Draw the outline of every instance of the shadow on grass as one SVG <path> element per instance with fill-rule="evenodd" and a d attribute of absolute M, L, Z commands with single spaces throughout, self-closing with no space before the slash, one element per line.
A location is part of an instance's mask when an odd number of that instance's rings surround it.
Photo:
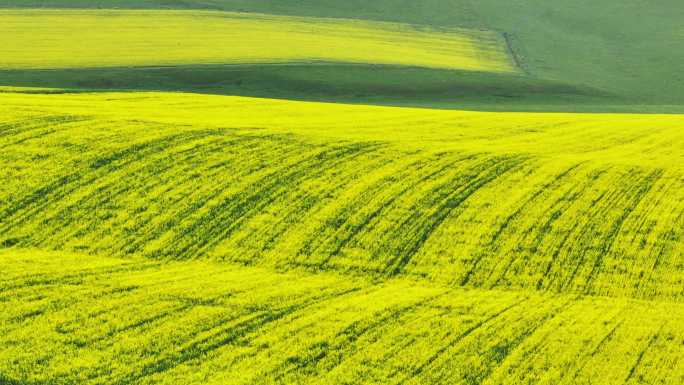
<path fill-rule="evenodd" d="M 615 98 L 595 89 L 536 79 L 529 76 L 380 65 L 348 64 L 266 64 L 262 65 L 209 65 L 103 68 L 36 70 L 0 70 L 0 85 L 19 87 L 43 87 L 69 90 L 66 92 L 95 91 L 173 91 L 210 94 L 276 98 L 293 100 L 458 109 L 462 108 L 492 110 L 572 110 L 586 106 L 615 104 Z M 66 91 L 53 90 L 36 91 L 42 93 L 57 93 Z"/>

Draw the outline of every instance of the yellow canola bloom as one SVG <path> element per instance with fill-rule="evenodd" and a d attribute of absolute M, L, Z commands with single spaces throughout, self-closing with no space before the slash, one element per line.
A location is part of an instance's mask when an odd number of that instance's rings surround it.
<path fill-rule="evenodd" d="M 671 299 L 680 297 L 683 272 L 678 259 L 684 249 L 684 220 L 683 117 L 672 115 L 494 113 L 344 105 L 173 93 L 120 93 L 37 95 L 7 93 L 0 95 L 0 147 L 0 231 L 2 244 L 85 251 L 114 256 L 138 255 L 159 258 L 217 260 L 283 268 L 359 272 L 374 276 L 412 276 L 469 287 L 536 288 L 572 293 Z"/>
<path fill-rule="evenodd" d="M 0 34 L 4 43 L 0 47 L 0 68 L 32 68 L 36 69 L 94 67 L 270 63 L 274 64 L 324 62 L 380 64 L 495 72 L 516 72 L 508 56 L 504 40 L 495 31 L 456 29 L 439 30 L 395 23 L 234 13 L 186 11 L 1 10 L 0 14 Z"/>
<path fill-rule="evenodd" d="M 616 164 L 677 168 L 684 166 L 684 116 L 663 114 L 490 112 L 371 106 L 255 98 L 246 97 L 154 92 L 118 92 L 51 95 L 8 93 L 0 93 L 0 110 L 5 116 L 42 113 L 94 116 L 107 119 L 147 121 L 175 125 L 177 130 L 191 130 L 210 127 L 296 135 L 309 141 L 326 142 L 333 140 L 386 142 L 401 148 L 443 151 L 450 150 L 513 154 L 526 154 L 550 160 L 586 161 Z"/>
<path fill-rule="evenodd" d="M 378 282 L 334 274 L 278 273 L 266 269 L 196 261 L 164 263 L 124 260 L 36 250 L 0 250 L 0 267 L 6 280 L 0 322 L 0 378 L 9 383 L 55 383 L 244 384 L 262 383 L 315 384 L 419 384 L 470 383 L 471 378 L 484 379 L 483 384 L 526 384 L 541 381 L 554 384 L 623 383 L 625 378 L 638 378 L 646 383 L 675 383 L 684 376 L 682 340 L 684 336 L 684 305 L 680 303 L 597 297 L 582 297 L 518 291 L 469 290 L 436 286 L 403 279 Z"/>

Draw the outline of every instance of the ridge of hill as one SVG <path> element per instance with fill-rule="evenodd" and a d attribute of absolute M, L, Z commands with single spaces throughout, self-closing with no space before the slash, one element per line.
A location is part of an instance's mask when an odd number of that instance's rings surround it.
<path fill-rule="evenodd" d="M 4 184 L 0 189 L 0 240 L 4 245 L 78 251 L 121 257 L 133 255 L 162 259 L 207 259 L 296 270 L 349 272 L 379 277 L 412 276 L 452 285 L 482 288 L 509 288 L 675 300 L 682 298 L 683 271 L 679 262 L 684 246 L 683 117 L 671 115 L 491 113 L 341 105 L 232 97 L 153 93 L 33 95 L 1 93 L 3 115 L 0 162 Z"/>
<path fill-rule="evenodd" d="M 469 74 L 424 72 L 409 72 L 418 84 L 425 80 L 439 84 L 436 93 L 425 92 L 411 95 L 418 87 L 406 87 L 407 95 L 393 104 L 420 105 L 457 108 L 500 109 L 499 103 L 513 110 L 533 110 L 536 104 L 571 110 L 573 105 L 579 110 L 669 111 L 680 112 L 684 101 L 684 83 L 679 64 L 684 61 L 684 41 L 680 25 L 684 15 L 684 6 L 680 1 L 668 0 L 644 6 L 642 1 L 630 0 L 620 2 L 583 0 L 570 3 L 563 1 L 520 0 L 505 2 L 494 0 L 475 1 L 464 0 L 409 2 L 402 0 L 350 1 L 251 1 L 211 1 L 145 2 L 143 8 L 197 8 L 303 16 L 392 21 L 432 27 L 483 28 L 506 35 L 519 64 L 528 75 L 509 79 L 499 77 L 489 78 L 480 76 L 470 80 Z M 249 83 L 244 87 L 224 87 L 223 91 L 237 95 L 258 96 L 269 93 L 274 97 L 305 99 L 306 90 L 289 87 L 302 81 L 295 73 L 290 79 L 291 72 L 250 68 L 244 77 L 230 77 L 225 71 L 203 72 L 199 78 L 213 75 L 218 80 Z M 322 100 L 369 103 L 391 97 L 396 81 L 385 83 L 375 73 L 366 71 L 359 95 L 339 95 L 336 85 L 348 68 L 331 69 L 319 73 L 319 85 L 310 87 L 319 93 Z M 148 89 L 166 90 L 175 88 L 200 91 L 191 68 L 181 78 L 190 79 L 186 85 L 163 71 L 154 71 L 149 75 L 136 70 L 130 76 L 136 79 L 148 78 Z M 138 7 L 140 2 L 87 2 L 46 0 L 1 2 L 0 7 Z M 40 86 L 40 81 L 49 81 L 50 76 L 40 73 L 25 74 L 1 71 L 0 78 L 7 85 Z M 103 82 L 123 83 L 110 75 L 125 75 L 118 71 L 101 72 L 96 76 Z M 270 81 L 253 81 L 263 75 Z M 275 78 L 281 79 L 281 83 L 268 83 Z M 10 83 L 27 80 L 23 85 Z M 456 96 L 449 99 L 449 92 L 454 92 Z"/>

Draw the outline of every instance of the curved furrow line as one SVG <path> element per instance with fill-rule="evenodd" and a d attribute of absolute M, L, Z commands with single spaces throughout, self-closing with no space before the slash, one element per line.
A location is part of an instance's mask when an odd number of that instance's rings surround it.
<path fill-rule="evenodd" d="M 500 253 L 505 240 L 504 234 L 511 230 L 512 224 L 524 218 L 527 209 L 528 211 L 542 195 L 547 194 L 551 191 L 555 191 L 559 189 L 563 186 L 565 181 L 575 175 L 577 170 L 581 167 L 582 163 L 577 163 L 566 168 L 552 177 L 550 181 L 546 181 L 535 187 L 534 192 L 522 200 L 516 208 L 501 221 L 496 230 L 483 248 L 487 253 L 491 254 Z M 464 277 L 461 282 L 462 285 L 467 284 L 482 258 L 486 255 L 484 250 L 475 259 L 472 263 L 472 268 Z"/>
<path fill-rule="evenodd" d="M 161 225 L 161 229 L 168 231 L 175 230 L 171 237 L 176 240 L 160 245 L 160 249 L 155 252 L 157 256 L 169 255 L 173 252 L 165 249 L 173 248 L 178 241 L 182 240 L 186 233 L 193 236 L 193 232 L 187 229 L 202 216 L 204 211 L 219 210 L 215 209 L 222 204 L 232 204 L 231 198 L 250 188 L 250 186 L 258 186 L 269 180 L 277 171 L 279 167 L 292 167 L 305 159 L 320 150 L 314 147 L 305 147 L 294 143 L 284 148 L 272 148 L 267 145 L 259 148 L 254 157 L 242 160 L 237 173 L 229 168 L 232 164 L 221 163 L 212 168 L 212 172 L 216 177 L 207 181 L 210 187 L 208 191 L 203 193 L 197 198 L 194 193 L 186 198 L 190 203 L 184 210 L 175 215 L 170 215 L 168 220 Z M 275 158 L 270 153 L 275 152 L 279 156 Z M 270 166 L 276 166 L 275 171 Z"/>
<path fill-rule="evenodd" d="M 379 124 L 400 125 L 403 119 L 378 115 L 359 126 L 351 121 L 340 129 L 349 130 L 356 141 L 340 141 L 341 135 L 316 132 L 317 120 L 306 121 L 300 131 L 295 130 L 297 112 L 264 118 L 257 123 L 239 110 L 220 126 L 212 118 L 195 123 L 152 113 L 148 120 L 132 121 L 115 114 L 112 100 L 98 118 L 83 118 L 76 114 L 60 116 L 43 113 L 43 120 L 32 124 L 24 111 L 7 119 L 4 139 L 16 141 L 49 131 L 47 136 L 13 145 L 0 159 L 10 180 L 0 191 L 0 247 L 36 247 L 111 255 L 179 259 L 203 258 L 289 270 L 334 271 L 377 277 L 408 276 L 468 287 L 527 289 L 655 298 L 681 298 L 679 257 L 684 238 L 681 228 L 684 206 L 679 201 L 682 171 L 659 162 L 636 166 L 610 151 L 641 146 L 640 134 L 648 144 L 657 139 L 626 117 L 614 117 L 631 140 L 625 144 L 617 134 L 602 132 L 606 117 L 552 117 L 569 124 L 561 128 L 538 117 L 525 122 L 522 115 L 492 115 L 492 131 L 474 130 L 488 118 L 481 114 L 453 115 L 454 123 L 440 122 L 436 111 L 424 116 L 417 111 L 404 111 L 411 122 L 427 126 L 413 147 L 382 137 Z M 548 130 L 558 133 L 559 154 L 529 150 L 530 143 L 547 135 Z M 583 134 L 597 142 L 591 149 L 570 146 Z M 442 129 L 461 128 L 444 134 L 454 142 L 443 148 L 435 144 Z M 515 144 L 508 148 L 493 134 L 515 132 Z M 277 106 L 280 115 L 285 107 L 272 101 L 253 107 L 262 114 Z M 303 112 L 322 120 L 307 105 Z M 159 94 L 144 97 L 159 103 Z M 174 107 L 187 100 L 173 99 Z"/>
<path fill-rule="evenodd" d="M 242 181 L 264 172 L 266 163 L 280 164 L 303 150 L 300 144 L 280 141 L 274 146 L 257 138 L 245 151 L 236 151 L 227 157 L 220 150 L 215 154 L 220 157 L 214 162 L 208 162 L 206 166 L 201 166 L 181 179 L 177 174 L 170 173 L 157 190 L 151 188 L 147 195 L 152 196 L 151 203 L 160 204 L 172 209 L 160 210 L 144 209 L 145 218 L 138 217 L 131 230 L 132 236 L 126 238 L 120 249 L 123 254 L 141 253 L 155 257 L 159 252 L 159 248 L 155 248 L 154 244 L 174 230 L 186 219 L 218 199 L 235 185 L 239 186 Z M 272 158 L 271 153 L 279 154 L 277 158 Z"/>
<path fill-rule="evenodd" d="M 32 288 L 46 286 L 58 286 L 72 282 L 81 282 L 85 279 L 94 277 L 122 272 L 129 272 L 138 271 L 142 269 L 152 269 L 160 266 L 159 262 L 148 262 L 145 264 L 132 263 L 129 265 L 108 266 L 99 268 L 85 269 L 73 273 L 68 271 L 59 277 L 47 277 L 42 273 L 28 274 L 1 281 L 0 292 L 10 290 Z"/>
<path fill-rule="evenodd" d="M 624 381 L 625 385 L 631 382 L 630 381 L 635 375 L 637 370 L 641 364 L 643 360 L 645 355 L 651 348 L 659 337 L 660 333 L 664 328 L 667 322 L 668 321 L 664 321 L 657 331 L 651 335 L 644 347 L 640 351 L 636 360 L 630 369 L 628 374 Z"/>
<path fill-rule="evenodd" d="M 610 248 L 617 233 L 620 229 L 624 221 L 640 203 L 645 193 L 649 191 L 654 181 L 660 178 L 661 171 L 646 172 L 638 169 L 626 170 L 628 176 L 612 183 L 613 188 L 599 200 L 592 210 L 586 225 L 580 231 L 578 235 L 579 241 L 574 244 L 587 245 L 579 251 L 567 256 L 577 261 L 561 288 L 569 287 L 573 290 L 587 292 L 586 287 L 596 278 L 590 274 L 584 278 L 576 279 L 578 273 L 589 270 L 589 274 L 594 273 L 602 263 L 603 255 L 610 252 Z M 572 266 L 572 262 L 565 266 Z"/>
<path fill-rule="evenodd" d="M 199 217 L 171 242 L 174 247 L 173 254 L 188 257 L 196 257 L 216 246 L 217 243 L 225 239 L 235 232 L 242 222 L 258 213 L 277 199 L 284 197 L 296 185 L 312 175 L 311 173 L 317 174 L 328 168 L 339 166 L 370 151 L 376 151 L 379 145 L 370 143 L 336 146 L 316 151 L 311 155 L 301 161 L 274 172 L 237 192 L 236 196 L 226 199 L 218 205 L 209 209 L 208 213 Z"/>
<path fill-rule="evenodd" d="M 616 318 L 610 321 L 614 321 L 614 325 L 608 331 L 593 348 L 584 355 L 581 365 L 578 366 L 573 376 L 573 380 L 578 380 L 582 377 L 580 375 L 586 368 L 589 364 L 589 359 L 594 356 L 598 355 L 599 351 L 605 347 L 614 337 L 619 328 L 624 325 L 625 321 L 624 318 L 617 320 L 617 315 Z"/>
<path fill-rule="evenodd" d="M 211 254 L 220 255 L 219 249 L 232 250 L 240 255 L 243 260 L 255 260 L 268 253 L 283 253 L 281 244 L 287 244 L 289 236 L 298 236 L 298 225 L 305 223 L 327 206 L 339 204 L 336 199 L 347 190 L 354 190 L 354 183 L 397 162 L 392 152 L 388 154 L 378 150 L 363 154 L 358 157 L 350 160 L 354 164 L 347 167 L 333 167 L 322 169 L 320 175 L 310 177 L 286 198 L 273 202 L 262 215 L 247 222 L 237 234 L 218 246 Z M 260 236 L 253 236 L 256 231 L 260 232 Z M 258 218 L 269 215 L 268 219 Z"/>
<path fill-rule="evenodd" d="M 92 119 L 86 117 L 71 115 L 62 115 L 56 114 L 54 115 L 44 115 L 32 116 L 28 118 L 17 118 L 13 120 L 0 122 L 0 145 L 6 147 L 23 144 L 33 136 L 37 135 L 34 131 L 41 133 L 48 131 L 54 131 L 61 126 L 70 123 L 88 121 Z M 24 136 L 26 134 L 29 136 Z"/>
<path fill-rule="evenodd" d="M 455 161 L 445 158 L 445 154 L 436 154 L 434 158 L 432 156 L 412 162 L 402 169 L 398 170 L 399 174 L 391 174 L 376 181 L 370 186 L 363 189 L 347 203 L 346 203 L 327 220 L 326 227 L 335 233 L 329 234 L 318 232 L 309 238 L 300 251 L 301 255 L 314 257 L 317 253 L 326 256 L 320 264 L 328 265 L 332 259 L 341 254 L 343 249 L 365 230 L 375 227 L 371 225 L 384 217 L 386 211 L 390 211 L 397 201 L 401 199 L 411 191 L 435 178 L 440 178 L 452 168 Z M 462 159 L 455 160 L 456 162 L 472 159 L 472 155 Z M 423 175 L 417 174 L 424 170 L 428 173 Z"/>
<path fill-rule="evenodd" d="M 493 160 L 492 164 L 481 169 L 477 168 L 467 170 L 473 174 L 459 177 L 454 184 L 448 184 L 430 192 L 430 196 L 425 196 L 425 203 L 419 204 L 423 207 L 436 207 L 431 214 L 418 217 L 415 213 L 421 212 L 417 209 L 411 210 L 413 215 L 405 220 L 398 228 L 394 235 L 395 240 L 403 240 L 402 244 L 389 247 L 397 262 L 391 261 L 388 266 L 392 276 L 401 273 L 415 255 L 423 246 L 435 231 L 453 212 L 457 208 L 480 189 L 493 182 L 499 177 L 509 171 L 519 166 L 524 162 L 524 158 L 505 158 Z"/>
<path fill-rule="evenodd" d="M 182 142 L 190 138 L 198 138 L 211 135 L 214 131 L 198 131 L 194 132 L 177 134 L 153 140 L 140 144 L 136 144 L 125 149 L 104 157 L 100 156 L 91 161 L 90 170 L 85 172 L 78 170 L 60 178 L 36 190 L 20 201 L 0 212 L 0 232 L 7 231 L 10 226 L 19 227 L 39 212 L 44 211 L 46 207 L 55 201 L 66 199 L 83 185 L 89 185 L 104 177 L 114 171 L 119 170 L 134 162 L 156 153 L 164 151 L 175 143 Z"/>
<path fill-rule="evenodd" d="M 270 311 L 255 311 L 244 314 L 242 318 L 236 318 L 234 323 L 227 323 L 221 320 L 211 325 L 203 332 L 201 337 L 191 340 L 171 356 L 153 360 L 152 362 L 116 379 L 112 384 L 127 384 L 139 381 L 154 374 L 165 372 L 185 363 L 205 356 L 210 353 L 236 343 L 242 338 L 286 317 L 322 301 L 355 292 L 355 290 L 350 290 L 324 295 L 314 295 L 300 303 L 279 309 L 274 309 Z"/>
<path fill-rule="evenodd" d="M 108 296 L 104 302 L 101 294 L 93 295 L 81 301 L 78 308 L 70 307 L 63 310 L 65 317 L 76 313 L 79 317 L 57 325 L 59 332 L 75 338 L 81 346 L 96 346 L 100 348 L 111 345 L 111 339 L 120 338 L 126 333 L 135 333 L 141 335 L 146 331 L 168 323 L 181 323 L 180 319 L 188 314 L 194 307 L 215 302 L 221 298 L 240 293 L 232 290 L 207 296 L 200 301 L 188 301 L 166 295 L 170 286 L 176 290 L 190 290 L 195 287 L 197 281 L 211 281 L 210 272 L 190 273 L 182 270 L 177 272 L 180 276 L 175 275 L 162 280 L 149 274 L 135 274 L 136 278 L 153 279 L 153 284 L 145 283 L 134 286 L 123 287 L 127 290 L 118 290 L 115 296 Z M 221 318 L 217 323 L 227 322 L 231 319 Z M 135 316 L 121 317 L 130 312 Z M 259 282 L 258 276 L 253 276 L 254 282 Z"/>
<path fill-rule="evenodd" d="M 116 207 L 114 200 L 119 200 L 126 195 L 129 189 L 137 187 L 125 182 L 130 175 L 135 175 L 134 182 L 148 188 L 152 187 L 148 180 L 153 178 L 158 180 L 169 171 L 175 171 L 176 163 L 187 161 L 200 154 L 189 152 L 182 156 L 174 153 L 166 154 L 160 154 L 160 159 L 150 156 L 141 164 L 136 163 L 131 167 L 119 169 L 109 173 L 104 177 L 87 184 L 80 184 L 65 200 L 52 202 L 50 211 L 41 218 L 42 224 L 56 230 L 42 238 L 38 236 L 33 236 L 33 242 L 38 245 L 55 245 L 61 249 L 66 249 L 65 244 L 80 234 L 92 236 L 97 227 L 103 227 L 108 218 L 98 213 L 112 206 Z M 192 141 L 183 143 L 183 145 L 195 142 L 197 146 L 204 146 L 203 141 L 208 138 L 200 138 Z M 127 211 L 136 209 L 132 207 Z"/>
<path fill-rule="evenodd" d="M 498 384 L 538 381 L 541 375 L 550 383 L 569 384 L 590 377 L 601 383 L 620 383 L 630 376 L 632 381 L 660 382 L 666 378 L 680 378 L 683 372 L 676 362 L 682 355 L 682 304 L 616 298 L 557 295 L 519 291 L 492 291 L 426 286 L 426 282 L 399 278 L 374 282 L 339 274 L 274 273 L 266 269 L 194 261 L 179 263 L 165 263 L 150 271 L 104 273 L 71 285 L 34 288 L 47 302 L 62 298 L 69 306 L 35 313 L 35 308 L 26 307 L 9 316 L 28 314 L 21 329 L 0 321 L 0 370 L 13 379 L 29 378 L 48 383 L 71 382 L 212 384 L 235 380 L 236 384 L 263 383 L 300 383 L 304 384 L 357 382 L 402 383 L 444 382 Z M 58 278 L 64 274 L 56 264 L 43 272 L 45 277 Z M 89 259 L 64 256 L 66 263 L 90 264 Z M 50 255 L 39 256 L 25 256 L 36 263 L 49 262 Z M 105 293 L 115 293 L 111 301 L 101 301 Z M 10 298 L 10 307 L 23 301 Z M 0 255 L 11 255 L 14 251 L 4 250 Z"/>
<path fill-rule="evenodd" d="M 71 173 L 63 175 L 57 182 L 52 181 L 46 186 L 40 188 L 36 191 L 29 193 L 29 196 L 15 208 L 10 208 L 10 214 L 17 211 L 20 208 L 26 210 L 34 200 L 41 200 L 48 202 L 65 200 L 73 195 L 71 194 L 95 183 L 98 179 L 106 176 L 108 172 L 101 172 L 104 170 L 94 171 L 88 167 L 85 171 L 79 169 L 75 170 L 69 170 Z M 61 191 L 57 188 L 64 185 L 66 181 L 70 181 L 74 181 L 71 186 L 63 186 L 64 191 Z M 81 158 L 84 155 L 86 159 L 80 163 L 87 163 L 89 154 L 81 154 Z M 29 216 L 35 212 L 36 208 L 31 208 L 28 214 L 23 217 Z M 147 147 L 153 147 L 155 141 L 147 142 Z M 54 196 L 49 194 L 54 191 L 58 193 Z M 114 172 L 116 168 L 106 171 Z M 144 157 L 147 153 L 139 154 Z M 92 154 L 93 158 L 99 155 Z M 130 155 L 135 152 L 129 152 Z"/>
<path fill-rule="evenodd" d="M 574 224 L 567 232 L 565 237 L 560 245 L 552 245 L 558 252 L 554 252 L 555 257 L 553 263 L 557 269 L 547 269 L 548 273 L 542 277 L 544 284 L 541 286 L 549 290 L 561 291 L 567 288 L 572 290 L 571 286 L 575 283 L 575 277 L 577 273 L 584 265 L 586 254 L 592 246 L 591 244 L 596 242 L 600 228 L 608 213 L 614 206 L 619 204 L 624 195 L 620 185 L 614 180 L 620 176 L 608 175 L 614 179 L 601 180 L 611 187 L 598 190 L 588 190 L 586 197 L 580 196 L 573 208 L 572 214 L 566 213 L 560 220 L 561 226 L 569 215 L 582 214 L 579 218 L 573 220 Z M 571 249 L 565 245 L 573 246 Z M 570 274 L 565 270 L 571 270 Z M 628 172 L 629 177 L 633 176 Z"/>
<path fill-rule="evenodd" d="M 618 179 L 627 174 L 626 186 L 641 182 L 640 173 L 635 170 L 610 174 L 608 179 L 603 178 L 602 182 L 595 185 L 593 189 L 577 197 L 574 204 L 564 213 L 559 213 L 559 226 L 566 229 L 562 236 L 560 244 L 544 238 L 540 245 L 547 245 L 546 249 L 552 256 L 551 261 L 537 283 L 537 288 L 543 288 L 562 291 L 568 285 L 570 291 L 582 291 L 575 285 L 581 285 L 585 280 L 574 278 L 576 272 L 587 269 L 589 265 L 588 259 L 605 249 L 606 237 L 604 233 L 611 231 L 605 224 L 613 224 L 613 215 L 624 206 L 631 206 L 627 195 Z M 521 274 L 524 266 L 520 264 L 513 269 L 513 274 Z M 573 272 L 563 278 L 559 274 L 565 275 L 566 270 Z"/>
<path fill-rule="evenodd" d="M 370 334 L 376 334 L 378 329 L 406 314 L 410 314 L 418 309 L 424 301 L 428 302 L 445 294 L 441 293 L 428 298 L 416 297 L 409 303 L 390 306 L 379 311 L 362 318 L 347 321 L 348 325 L 342 327 L 331 336 L 319 336 L 319 338 L 325 338 L 325 342 L 316 342 L 306 346 L 295 354 L 287 358 L 277 367 L 264 371 L 263 375 L 272 378 L 281 378 L 286 382 L 291 380 L 296 382 L 303 378 L 331 371 L 343 363 L 350 356 L 364 348 L 358 341 Z"/>
<path fill-rule="evenodd" d="M 527 299 L 522 299 L 512 304 L 508 305 L 492 314 L 486 318 L 476 323 L 464 331 L 458 334 L 439 347 L 423 362 L 412 370 L 409 376 L 398 382 L 401 385 L 409 383 L 413 379 L 418 378 L 423 375 L 430 366 L 448 351 L 459 343 L 464 339 L 482 327 L 484 327 L 489 323 L 494 321 L 501 316 L 526 302 Z"/>
<path fill-rule="evenodd" d="M 660 177 L 629 218 L 625 220 L 622 231 L 616 237 L 611 251 L 604 256 L 605 261 L 602 271 L 601 283 L 617 281 L 625 270 L 624 266 L 631 266 L 629 280 L 619 282 L 634 293 L 647 298 L 667 292 L 672 295 L 680 278 L 677 275 L 679 261 L 677 257 L 678 235 L 684 227 L 684 199 L 681 179 L 669 172 Z M 659 284 L 653 279 L 660 279 Z"/>
<path fill-rule="evenodd" d="M 602 308 L 593 312 L 587 311 L 587 307 L 583 300 L 577 300 L 563 306 L 554 317 L 547 320 L 540 328 L 515 350 L 511 352 L 506 360 L 499 365 L 483 383 L 488 384 L 511 384 L 518 380 L 523 381 L 527 380 L 527 375 L 536 373 L 549 365 L 549 360 L 554 360 L 558 357 L 563 357 L 562 361 L 558 359 L 558 366 L 563 369 L 549 374 L 549 381 L 553 383 L 573 383 L 573 378 L 567 373 L 580 371 L 589 364 L 589 360 L 594 357 L 592 351 L 600 348 L 606 344 L 617 329 L 616 325 L 622 325 L 629 315 L 626 307 L 618 305 Z M 579 334 L 583 335 L 583 339 L 571 339 Z"/>
<path fill-rule="evenodd" d="M 628 219 L 642 203 L 653 187 L 663 175 L 663 170 L 657 170 L 647 174 L 642 180 L 634 184 L 637 188 L 630 190 L 631 196 L 626 196 L 627 201 L 625 205 L 617 206 L 622 208 L 618 217 L 613 222 L 607 233 L 601 236 L 603 247 L 599 249 L 596 257 L 586 280 L 583 280 L 585 285 L 585 293 L 588 294 L 597 290 L 592 291 L 591 287 L 597 275 L 600 274 L 604 266 L 604 256 L 608 255 L 613 252 L 618 236 L 623 229 L 624 224 Z"/>
<path fill-rule="evenodd" d="M 412 383 L 440 383 L 447 382 L 452 379 L 469 384 L 480 384 L 488 379 L 497 368 L 507 361 L 512 354 L 550 322 L 560 315 L 561 310 L 574 300 L 566 299 L 553 303 L 546 303 L 536 298 L 531 298 L 526 301 L 524 306 L 519 306 L 486 323 L 458 342 L 449 346 L 439 357 L 432 362 L 428 371 L 424 371 L 420 376 L 412 378 Z M 472 356 L 478 356 L 481 360 L 472 360 Z"/>
<path fill-rule="evenodd" d="M 380 324 L 377 319 L 416 311 L 424 300 L 428 301 L 442 294 L 443 290 L 428 290 L 401 285 L 405 295 L 398 295 L 395 291 L 380 285 L 375 287 L 358 291 L 354 295 L 337 298 L 306 309 L 306 313 L 298 312 L 254 336 L 248 348 L 237 356 L 227 352 L 212 359 L 220 365 L 230 365 L 236 372 L 258 363 L 260 370 L 247 376 L 244 383 L 261 383 L 273 373 L 282 373 L 283 383 L 299 383 L 309 377 L 314 377 L 334 369 L 324 365 L 343 365 L 349 352 L 356 351 L 364 345 L 358 345 L 359 339 L 366 337 Z M 269 345 L 269 351 L 259 350 L 258 346 Z M 310 376 L 301 376 L 308 372 Z"/>
<path fill-rule="evenodd" d="M 420 323 L 415 322 L 415 318 L 426 309 L 430 308 L 438 300 L 448 297 L 449 292 L 442 292 L 427 298 L 422 298 L 416 303 L 411 305 L 395 308 L 388 312 L 383 312 L 388 315 L 380 319 L 378 323 L 372 320 L 361 329 L 361 334 L 355 327 L 352 333 L 348 333 L 349 327 L 343 331 L 338 333 L 338 335 L 345 335 L 350 334 L 354 337 L 350 339 L 345 338 L 343 344 L 339 346 L 339 350 L 344 349 L 344 357 L 336 359 L 332 366 L 326 367 L 324 375 L 352 361 L 356 356 L 365 354 L 364 350 L 376 343 L 378 343 L 390 333 L 396 332 L 395 325 L 400 324 L 413 324 L 417 325 Z M 408 338 L 401 343 L 394 341 L 393 346 L 384 351 L 385 356 L 377 358 L 380 361 L 386 361 L 391 356 L 399 354 L 415 339 Z"/>
<path fill-rule="evenodd" d="M 552 229 L 554 225 L 561 217 L 563 213 L 576 203 L 575 197 L 581 196 L 595 184 L 604 170 L 591 170 L 587 178 L 582 178 L 581 183 L 558 185 L 559 189 L 549 191 L 550 196 L 538 203 L 532 203 L 539 213 L 534 216 L 525 216 L 520 218 L 521 223 L 509 228 L 522 230 L 513 230 L 513 233 L 504 238 L 500 236 L 501 246 L 494 250 L 480 256 L 470 265 L 468 270 L 459 281 L 462 286 L 471 285 L 471 281 L 478 272 L 486 274 L 487 278 L 483 278 L 474 286 L 485 285 L 489 282 L 489 286 L 495 286 L 502 283 L 506 276 L 500 272 L 502 267 L 504 272 L 508 271 L 516 260 L 526 261 L 537 254 L 540 247 L 544 244 L 545 238 Z M 571 232 L 567 231 L 560 241 L 560 247 L 555 248 L 558 255 L 568 239 Z M 546 276 L 551 270 L 556 259 L 554 256 L 548 263 Z M 479 266 L 484 262 L 494 263 L 489 266 Z M 536 286 L 541 287 L 537 281 Z"/>
<path fill-rule="evenodd" d="M 186 190 L 193 185 L 196 173 L 203 173 L 203 169 L 183 171 L 182 168 L 189 167 L 193 160 L 210 152 L 219 153 L 224 146 L 234 146 L 239 148 L 256 140 L 245 137 L 231 138 L 211 137 L 209 143 L 197 142 L 192 151 L 184 150 L 180 153 L 171 152 L 163 154 L 159 159 L 149 159 L 143 164 L 128 168 L 116 174 L 110 174 L 107 180 L 102 181 L 103 186 L 83 186 L 94 192 L 82 194 L 81 200 L 65 208 L 63 213 L 54 215 L 66 222 L 78 222 L 80 226 L 70 229 L 74 232 L 86 230 L 85 236 L 92 237 L 99 232 L 105 237 L 107 229 L 125 227 L 129 235 L 126 241 L 127 249 L 133 247 L 132 242 L 145 242 L 136 234 L 144 234 L 139 229 L 152 218 L 143 219 L 142 216 L 155 201 L 147 198 L 156 188 L 169 186 Z M 179 200 L 185 199 L 181 196 L 169 199 L 170 192 L 168 190 L 158 196 L 169 206 L 165 213 L 157 212 L 157 216 L 161 214 L 174 213 Z M 118 207 L 125 207 L 127 216 L 116 216 Z M 68 219 L 69 214 L 80 216 L 78 220 Z M 232 161 L 237 162 L 239 157 L 235 156 Z M 118 220 L 125 223 L 111 223 Z M 107 245 L 110 249 L 115 245 Z M 223 156 L 224 161 L 229 157 Z"/>
<path fill-rule="evenodd" d="M 435 341 L 442 341 L 452 333 L 452 328 L 467 327 L 455 320 L 453 326 L 445 321 L 451 317 L 457 318 L 454 313 L 459 313 L 445 304 L 451 293 L 447 291 L 421 301 L 410 312 L 404 311 L 396 317 L 378 325 L 371 331 L 364 333 L 351 347 L 347 347 L 344 360 L 336 363 L 334 368 L 328 369 L 312 379 L 309 384 L 345 381 L 353 373 L 360 378 L 373 379 L 380 367 L 385 370 L 384 382 L 391 383 L 405 375 L 409 368 L 422 358 L 420 353 L 425 353 L 421 345 L 428 338 Z M 403 330 L 397 325 L 411 325 L 410 331 Z M 434 349 L 434 344 L 429 346 Z"/>

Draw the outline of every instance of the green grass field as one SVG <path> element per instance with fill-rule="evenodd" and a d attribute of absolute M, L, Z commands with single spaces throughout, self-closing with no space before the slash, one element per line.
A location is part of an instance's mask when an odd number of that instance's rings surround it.
<path fill-rule="evenodd" d="M 0 335 L 0 385 L 120 384 L 680 384 L 684 382 L 684 120 L 684 78 L 680 76 L 684 31 L 680 26 L 684 7 L 673 1 L 644 5 L 641 1 L 607 2 L 425 0 L 318 1 L 215 0 L 155 1 L 0 0 Z"/>

